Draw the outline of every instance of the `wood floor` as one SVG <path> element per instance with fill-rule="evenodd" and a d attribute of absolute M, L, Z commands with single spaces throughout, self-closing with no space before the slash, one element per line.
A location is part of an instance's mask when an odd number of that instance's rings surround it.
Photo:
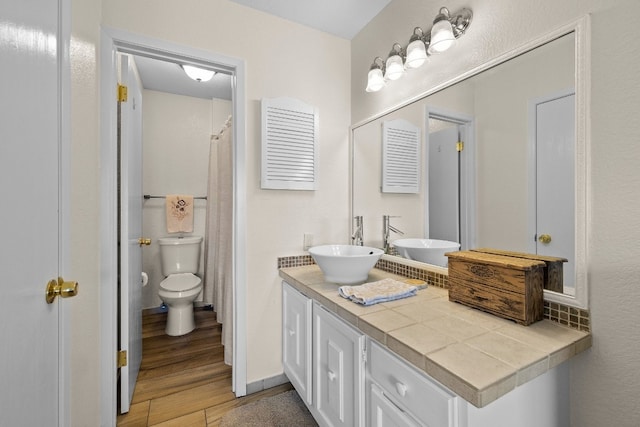
<path fill-rule="evenodd" d="M 216 320 L 215 312 L 200 309 L 195 312 L 196 328 L 192 333 L 179 337 L 172 337 L 165 335 L 166 312 L 159 310 L 148 311 L 143 314 L 143 358 L 129 413 L 118 416 L 117 426 L 158 426 L 203 427 L 218 426 L 223 415 L 233 408 L 292 389 L 290 383 L 237 399 L 231 391 L 231 367 L 223 363 L 223 348 L 220 342 L 221 326 Z"/>

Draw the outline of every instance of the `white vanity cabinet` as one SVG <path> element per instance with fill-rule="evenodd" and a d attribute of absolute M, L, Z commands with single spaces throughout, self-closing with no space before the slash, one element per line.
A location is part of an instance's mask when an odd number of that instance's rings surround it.
<path fill-rule="evenodd" d="M 283 282 L 283 364 L 285 373 L 310 410 L 316 420 L 322 426 L 341 427 L 351 427 L 364 426 L 364 350 L 365 336 L 361 333 L 318 304 Z"/>
<path fill-rule="evenodd" d="M 320 426 L 345 426 L 353 427 L 376 426 L 413 427 L 417 426 L 438 427 L 563 427 L 569 424 L 569 363 L 555 364 L 543 373 L 537 373 L 549 360 L 543 359 L 520 373 L 531 377 L 500 397 L 481 407 L 476 407 L 378 342 L 367 336 L 312 299 L 283 282 L 283 358 L 284 372 L 305 402 Z M 514 375 L 509 381 L 519 381 Z"/>
<path fill-rule="evenodd" d="M 425 374 L 420 372 L 370 338 L 368 346 L 367 368 L 368 406 L 368 425 L 383 426 L 409 426 L 420 425 L 444 427 L 455 427 L 459 425 L 460 411 L 466 408 L 466 403 L 454 393 L 428 378 Z"/>
<path fill-rule="evenodd" d="M 312 346 L 312 300 L 303 295 L 284 282 L 283 290 L 283 365 L 285 374 L 308 406 L 312 405 Z"/>

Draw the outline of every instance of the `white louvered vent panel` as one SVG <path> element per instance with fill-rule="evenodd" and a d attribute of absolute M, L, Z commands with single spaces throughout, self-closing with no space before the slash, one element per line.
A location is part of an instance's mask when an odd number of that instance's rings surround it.
<path fill-rule="evenodd" d="M 382 192 L 391 193 L 419 193 L 421 147 L 420 128 L 404 120 L 395 120 L 383 122 L 382 180 Z"/>
<path fill-rule="evenodd" d="M 277 98 L 273 99 L 263 99 L 262 104 L 262 176 L 261 183 L 263 189 L 315 190 L 317 181 L 318 125 L 318 116 L 316 108 L 291 98 Z"/>

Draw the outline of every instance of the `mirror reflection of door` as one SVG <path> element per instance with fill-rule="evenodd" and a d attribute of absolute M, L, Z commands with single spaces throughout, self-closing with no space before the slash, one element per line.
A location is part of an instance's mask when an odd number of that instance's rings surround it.
<path fill-rule="evenodd" d="M 535 205 L 535 235 L 533 239 L 536 254 L 567 258 L 568 262 L 564 263 L 563 293 L 574 295 L 575 268 L 574 255 L 575 235 L 574 171 L 575 135 L 575 95 L 572 91 L 535 102 L 535 172 L 536 176 Z"/>
<path fill-rule="evenodd" d="M 460 243 L 460 217 L 459 212 L 460 202 L 459 179 L 459 158 L 460 154 L 456 148 L 459 137 L 458 125 L 451 123 L 433 120 L 444 126 L 436 126 L 441 129 L 429 133 L 428 170 L 428 238 L 452 241 Z"/>
<path fill-rule="evenodd" d="M 475 229 L 470 218 L 475 216 L 475 192 L 470 181 L 474 179 L 475 171 L 469 165 L 473 163 L 474 151 L 469 149 L 473 143 L 470 129 L 473 125 L 473 118 L 449 112 L 445 113 L 430 108 L 427 117 L 427 169 L 426 173 L 427 181 L 425 238 L 459 242 L 463 251 L 473 246 Z"/>

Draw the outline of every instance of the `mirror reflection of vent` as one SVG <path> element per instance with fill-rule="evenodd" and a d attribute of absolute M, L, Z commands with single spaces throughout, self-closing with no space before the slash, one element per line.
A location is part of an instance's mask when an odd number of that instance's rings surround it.
<path fill-rule="evenodd" d="M 317 183 L 318 157 L 318 113 L 316 108 L 292 98 L 262 99 L 262 160 L 261 189 L 315 190 Z"/>
<path fill-rule="evenodd" d="M 383 122 L 382 163 L 382 193 L 419 193 L 421 143 L 420 139 L 421 129 L 405 120 L 399 119 L 397 120 Z"/>

